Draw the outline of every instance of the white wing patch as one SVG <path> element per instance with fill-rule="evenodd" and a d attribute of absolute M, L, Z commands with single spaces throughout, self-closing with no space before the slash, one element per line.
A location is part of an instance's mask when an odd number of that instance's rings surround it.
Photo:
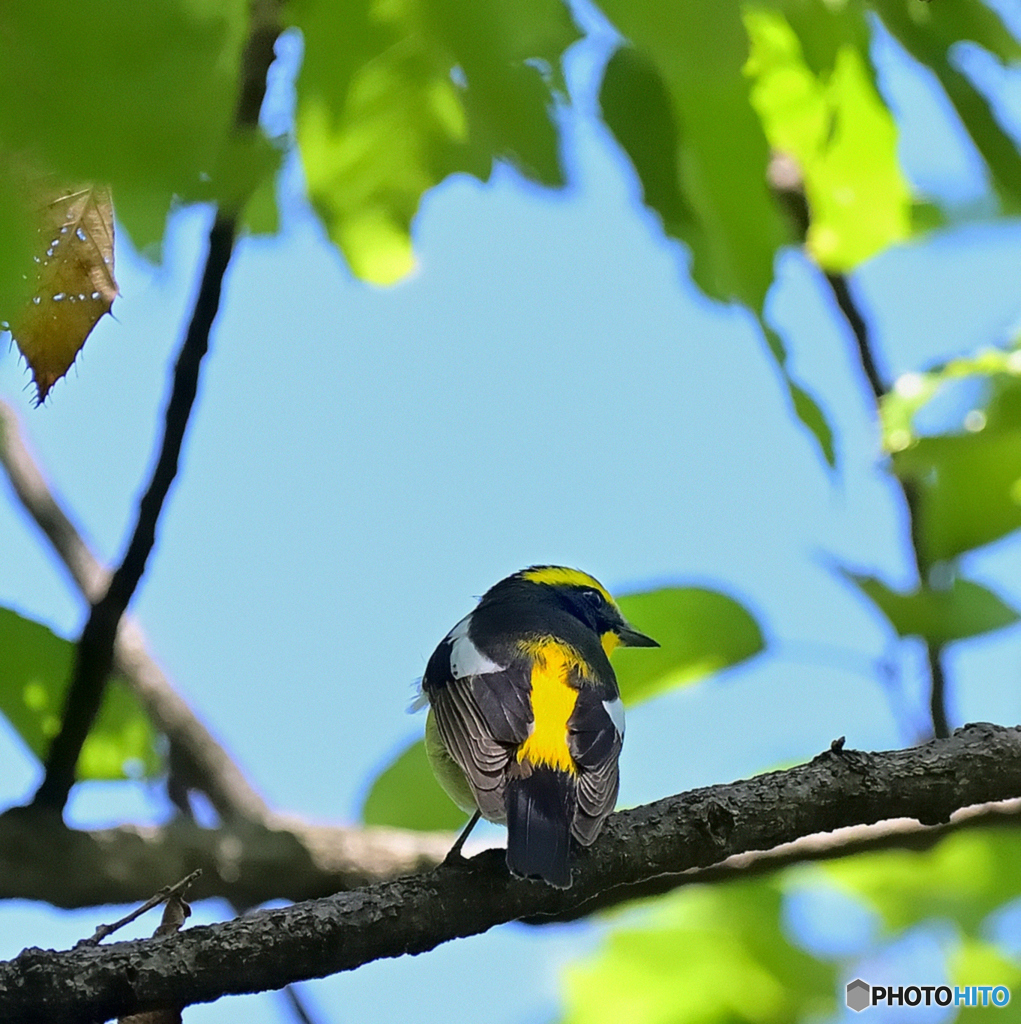
<path fill-rule="evenodd" d="M 625 711 L 623 703 L 619 697 L 611 701 L 603 701 L 603 705 L 621 738 L 623 738 L 625 730 Z"/>
<path fill-rule="evenodd" d="M 450 631 L 447 638 L 452 642 L 450 658 L 451 675 L 456 679 L 502 671 L 504 667 L 497 664 L 490 659 L 477 648 L 468 635 L 471 618 L 470 613 Z"/>

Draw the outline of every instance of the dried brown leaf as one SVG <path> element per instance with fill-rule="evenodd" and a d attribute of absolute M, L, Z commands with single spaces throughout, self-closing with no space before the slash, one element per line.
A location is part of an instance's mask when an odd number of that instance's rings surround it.
<path fill-rule="evenodd" d="M 32 298 L 11 322 L 10 331 L 33 373 L 39 403 L 43 401 L 53 384 L 68 371 L 98 320 L 110 310 L 118 291 L 114 275 L 114 239 L 113 210 L 109 188 L 85 185 L 81 188 L 40 191 L 38 230 L 40 243 Z"/>
<path fill-rule="evenodd" d="M 154 932 L 154 937 L 164 936 L 176 933 L 181 927 L 185 921 L 192 913 L 190 905 L 179 894 L 174 893 L 167 900 L 162 917 L 161 923 Z"/>
<path fill-rule="evenodd" d="M 178 931 L 191 912 L 190 905 L 176 893 L 168 897 L 161 923 L 155 931 L 153 937 L 157 937 L 174 934 Z M 180 1008 L 165 1008 L 122 1017 L 118 1019 L 118 1024 L 181 1024 L 182 1014 Z"/>

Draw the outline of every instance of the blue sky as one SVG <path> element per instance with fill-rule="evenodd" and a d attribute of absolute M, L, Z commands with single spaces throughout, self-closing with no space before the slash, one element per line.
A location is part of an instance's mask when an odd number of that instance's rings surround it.
<path fill-rule="evenodd" d="M 234 753 L 275 807 L 323 820 L 353 821 L 369 781 L 424 725 L 404 709 L 434 644 L 492 582 L 529 563 L 554 562 L 584 567 L 619 594 L 665 582 L 717 586 L 744 602 L 764 626 L 770 650 L 748 665 L 630 712 L 620 803 L 631 804 L 809 758 L 842 734 L 856 748 L 900 747 L 925 728 L 916 650 L 895 646 L 887 628 L 830 570 L 838 562 L 907 584 L 910 570 L 897 494 L 879 467 L 876 420 L 847 336 L 817 275 L 796 252 L 782 255 L 769 312 L 790 345 L 795 373 L 819 398 L 836 431 L 841 470 L 831 475 L 789 412 L 784 391 L 750 315 L 706 301 L 687 280 L 685 250 L 661 239 L 655 219 L 638 207 L 634 178 L 592 116 L 591 67 L 606 50 L 605 36 L 579 46 L 569 68 L 579 105 L 566 119 L 571 187 L 553 196 L 501 168 L 488 185 L 458 177 L 426 197 L 415 227 L 418 272 L 391 290 L 355 283 L 301 201 L 293 166 L 282 181 L 283 230 L 279 238 L 243 240 L 232 263 L 183 463 L 135 609 L 167 673 Z M 19 407 L 34 451 L 102 558 L 118 559 L 151 461 L 173 358 L 196 284 L 209 210 L 189 209 L 172 218 L 162 266 L 152 267 L 120 243 L 117 267 L 122 296 L 43 409 L 32 410 L 25 370 L 11 350 L 0 357 L 0 394 Z M 877 258 L 855 276 L 889 376 L 1010 337 L 1021 309 L 1018 225 L 970 224 Z M 540 1022 L 556 1015 L 558 966 L 594 945 L 596 928 L 509 928 L 306 987 L 332 1020 L 474 1022 L 479 1014 L 462 981 L 470 975 L 494 1024 Z M 928 88 L 885 41 L 885 86 L 904 121 L 905 162 L 917 184 L 967 209 L 983 194 L 973 155 Z M 0 499 L 0 602 L 74 636 L 84 610 L 18 508 Z M 953 658 L 952 720 L 1021 721 L 1017 630 L 963 644 Z M 66 947 L 115 914 L 99 910 L 64 915 L 29 905 L 0 906 L 0 958 L 31 945 Z M 85 825 L 165 818 L 166 799 L 144 786 L 81 786 L 72 797 L 71 819 Z M 974 574 L 1021 607 L 1019 545 L 1010 539 L 968 563 Z M 38 767 L 0 725 L 0 804 L 24 800 L 38 780 Z M 279 1003 L 264 997 L 243 1000 L 248 1021 L 280 1020 Z M 235 1000 L 187 1012 L 187 1022 L 233 1020 Z M 202 906 L 200 920 L 222 918 L 226 908 Z"/>

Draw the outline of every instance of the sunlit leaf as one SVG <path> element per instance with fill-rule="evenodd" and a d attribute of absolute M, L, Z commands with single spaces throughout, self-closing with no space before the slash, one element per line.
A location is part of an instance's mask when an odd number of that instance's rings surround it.
<path fill-rule="evenodd" d="M 424 742 L 420 740 L 413 743 L 376 777 L 371 786 L 362 806 L 362 820 L 368 825 L 385 825 L 423 831 L 452 830 L 461 828 L 467 821 L 465 813 L 455 806 L 436 780 L 429 765 Z"/>
<path fill-rule="evenodd" d="M 990 942 L 971 936 L 965 936 L 959 946 L 951 951 L 948 957 L 948 968 L 951 981 L 955 986 L 964 987 L 984 985 L 1004 986 L 1011 1001 L 1021 988 L 1021 966 Z M 975 993 L 975 1001 L 971 1003 L 971 993 L 969 993 L 969 1005 L 961 1005 L 955 1020 L 964 1024 L 987 1018 L 994 1003 L 991 992 L 983 994 Z"/>
<path fill-rule="evenodd" d="M 896 933 L 929 918 L 953 919 L 966 934 L 976 934 L 991 911 L 1021 894 L 1021 839 L 1015 830 L 994 828 L 963 831 L 947 836 L 929 851 L 888 850 L 863 854 L 824 863 L 821 869 L 841 887 L 863 898 L 877 910 L 890 931 Z"/>
<path fill-rule="evenodd" d="M 836 4 L 823 0 L 767 0 L 762 4 L 746 9 L 756 11 L 767 7 L 780 13 L 797 36 L 806 65 L 813 75 L 825 81 L 835 70 L 840 55 L 850 46 L 865 55 L 870 47 L 871 33 L 867 14 L 862 4 L 857 2 Z"/>
<path fill-rule="evenodd" d="M 624 596 L 618 602 L 624 614 L 635 627 L 661 643 L 660 649 L 620 649 L 612 656 L 624 703 L 633 705 L 669 690 L 687 685 L 699 679 L 750 658 L 764 648 L 762 632 L 753 616 L 733 598 L 718 592 L 700 588 L 665 588 L 654 591 Z"/>
<path fill-rule="evenodd" d="M 68 371 L 98 320 L 110 311 L 118 290 L 114 275 L 114 232 L 113 207 L 108 189 L 94 186 L 58 187 L 37 180 L 31 184 L 31 195 L 35 201 L 37 250 L 34 263 L 26 266 L 31 297 L 24 306 L 10 315 L 10 332 L 33 372 L 38 401 L 42 403 L 53 384 Z"/>
<path fill-rule="evenodd" d="M 946 589 L 921 588 L 909 593 L 897 592 L 875 577 L 844 572 L 845 577 L 855 584 L 883 613 L 900 636 L 916 636 L 937 644 L 943 644 L 1003 628 L 1018 622 L 1019 614 L 984 586 L 957 577 Z"/>
<path fill-rule="evenodd" d="M 807 245 L 818 265 L 833 271 L 847 271 L 911 234 L 911 196 L 898 162 L 896 130 L 892 117 L 875 88 L 861 34 L 833 49 L 831 68 L 819 75 L 808 66 L 798 37 L 779 11 L 749 10 L 744 17 L 753 44 L 747 71 L 755 83 L 751 97 L 772 147 L 797 159 L 810 211 Z"/>
<path fill-rule="evenodd" d="M 565 972 L 565 1024 L 709 1024 L 740 1021 L 750 1024 L 789 1024 L 792 1020 L 823 1019 L 835 1011 L 836 968 L 814 958 L 787 941 L 781 922 L 782 895 L 773 881 L 756 880 L 735 884 L 686 887 L 651 904 L 638 922 L 618 926 L 606 936 L 598 953 Z"/>
<path fill-rule="evenodd" d="M 975 354 L 951 360 L 924 372 L 905 373 L 898 378 L 890 392 L 882 397 L 880 407 L 884 445 L 889 452 L 903 451 L 916 440 L 915 416 L 950 384 L 971 378 L 989 378 L 989 399 L 1001 412 L 1006 402 L 1019 413 L 1009 413 L 1007 424 L 1000 415 L 983 413 L 977 423 L 992 433 L 1021 426 L 1021 351 L 985 348 Z"/>
<path fill-rule="evenodd" d="M 401 0 L 372 6 L 357 0 L 297 0 L 286 9 L 304 34 L 306 51 L 298 83 L 297 136 L 311 200 L 356 275 L 380 284 L 394 283 L 414 267 L 410 226 L 424 192 L 459 170 L 486 179 L 495 159 L 509 159 L 524 173 L 546 184 L 561 184 L 557 133 L 552 117 L 562 51 L 578 36 L 563 5 L 555 0 L 530 0 L 510 7 L 493 0 L 464 5 L 450 0 Z"/>
<path fill-rule="evenodd" d="M 41 760 L 45 758 L 51 741 L 59 730 L 65 693 L 72 665 L 74 645 L 56 635 L 43 625 L 24 618 L 9 609 L 0 608 L 0 709 L 29 749 Z M 84 745 L 78 765 L 78 777 L 82 779 L 116 779 L 159 774 L 161 760 L 155 748 L 155 734 L 149 719 L 123 683 L 113 679 L 109 686 L 99 715 Z"/>
<path fill-rule="evenodd" d="M 929 371 L 902 375 L 880 405 L 885 446 L 892 452 L 891 468 L 911 488 L 915 500 L 918 531 L 923 553 L 929 562 L 950 558 L 1001 538 L 1021 526 L 1021 354 L 1017 350 L 983 349 L 974 355 L 952 360 Z M 915 420 L 920 411 L 955 383 L 968 379 L 984 381 L 984 395 L 963 414 L 957 433 L 919 438 Z"/>

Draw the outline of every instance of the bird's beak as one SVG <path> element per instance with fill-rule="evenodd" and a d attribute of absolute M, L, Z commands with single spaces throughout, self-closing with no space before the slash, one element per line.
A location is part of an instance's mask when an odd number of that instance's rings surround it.
<path fill-rule="evenodd" d="M 621 646 L 630 647 L 660 647 L 659 643 L 650 637 L 636 630 L 626 623 L 620 627 L 616 631 Z"/>

